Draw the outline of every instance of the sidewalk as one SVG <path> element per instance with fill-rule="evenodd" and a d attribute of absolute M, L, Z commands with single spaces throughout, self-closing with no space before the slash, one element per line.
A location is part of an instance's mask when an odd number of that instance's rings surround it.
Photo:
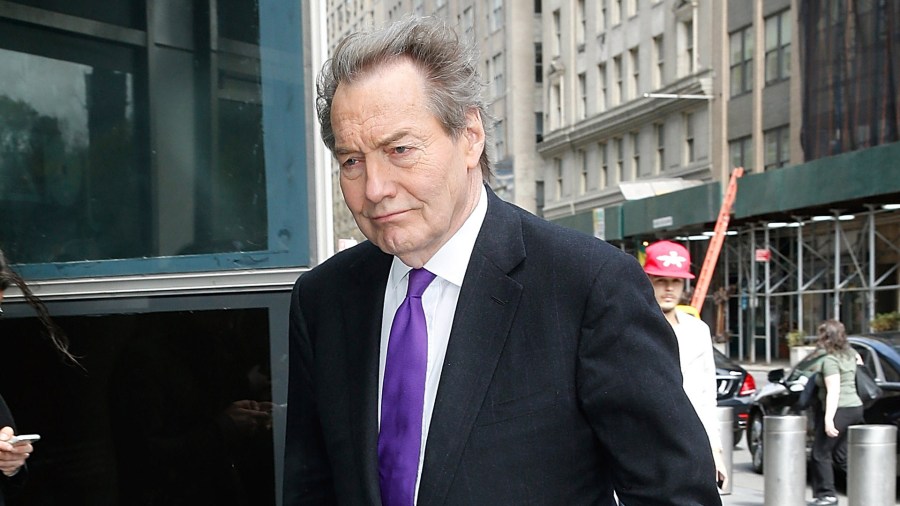
<path fill-rule="evenodd" d="M 732 494 L 722 495 L 722 506 L 764 506 L 764 501 L 765 480 L 764 475 L 755 473 L 752 469 L 750 461 L 750 456 L 746 443 L 746 436 L 744 436 L 738 445 L 733 448 L 732 459 Z M 791 368 L 788 359 L 773 359 L 769 364 L 762 360 L 755 363 L 739 362 L 754 378 L 758 390 L 768 383 L 767 376 L 768 372 L 774 369 L 784 368 L 787 373 Z M 849 506 L 845 490 L 838 490 L 838 506 Z M 806 490 L 806 498 L 811 499 L 813 494 L 808 484 Z M 894 504 L 900 506 L 900 500 Z"/>
<path fill-rule="evenodd" d="M 741 444 L 734 448 L 731 493 L 721 496 L 723 506 L 762 506 L 764 502 L 764 476 L 754 473 L 750 467 L 749 454 L 745 444 Z"/>
<path fill-rule="evenodd" d="M 765 475 L 754 473 L 751 467 L 749 452 L 744 441 L 733 449 L 732 484 L 732 493 L 721 496 L 723 506 L 764 506 Z M 838 506 L 849 506 L 845 490 L 838 490 Z M 811 487 L 807 484 L 805 498 L 810 501 L 812 497 Z M 895 506 L 900 506 L 900 502 L 894 502 Z"/>

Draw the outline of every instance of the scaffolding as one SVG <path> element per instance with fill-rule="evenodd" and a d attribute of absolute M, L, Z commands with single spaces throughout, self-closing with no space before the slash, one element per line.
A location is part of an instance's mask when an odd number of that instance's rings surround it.
<path fill-rule="evenodd" d="M 790 221 L 746 223 L 733 228 L 723 251 L 724 257 L 716 278 L 727 295 L 725 326 L 730 337 L 737 340 L 725 349 L 741 358 L 756 362 L 758 354 L 763 354 L 766 363 L 787 354 L 785 336 L 792 330 L 811 337 L 820 321 L 830 318 L 842 320 L 849 333 L 871 333 L 870 323 L 877 313 L 897 311 L 900 286 L 900 210 L 868 204 L 864 211 L 851 214 L 838 209 L 818 216 L 793 216 Z"/>

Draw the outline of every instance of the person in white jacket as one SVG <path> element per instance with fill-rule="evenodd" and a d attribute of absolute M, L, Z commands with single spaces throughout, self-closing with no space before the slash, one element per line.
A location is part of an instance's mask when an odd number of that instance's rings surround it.
<path fill-rule="evenodd" d="M 656 299 L 666 318 L 672 326 L 677 338 L 684 389 L 707 432 L 716 467 L 717 480 L 724 489 L 727 473 L 722 452 L 716 413 L 717 402 L 715 368 L 711 335 L 709 328 L 703 321 L 677 308 L 684 293 L 686 280 L 696 277 L 690 272 L 690 257 L 686 248 L 680 244 L 669 241 L 659 241 L 647 246 L 644 268 L 652 283 Z"/>

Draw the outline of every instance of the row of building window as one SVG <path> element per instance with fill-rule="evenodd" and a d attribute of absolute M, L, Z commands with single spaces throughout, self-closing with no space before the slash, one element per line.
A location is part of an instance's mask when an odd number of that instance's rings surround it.
<path fill-rule="evenodd" d="M 328 24 L 327 28 L 330 34 L 339 34 L 348 33 L 358 30 L 360 26 L 365 26 L 373 23 L 374 17 L 374 13 L 372 9 L 367 7 L 362 0 L 349 0 L 351 1 L 337 3 L 330 11 L 328 15 Z"/>
<path fill-rule="evenodd" d="M 588 2 L 584 0 L 577 0 L 575 13 L 576 17 L 576 44 L 584 45 L 586 35 L 592 27 L 597 34 L 604 32 L 609 27 L 617 26 L 625 19 L 629 19 L 637 16 L 638 12 L 637 0 L 602 0 L 598 2 Z M 588 21 L 590 14 L 587 7 L 590 3 L 595 5 L 594 17 L 596 26 L 590 27 Z M 658 4 L 662 0 L 652 0 L 652 4 Z"/>
<path fill-rule="evenodd" d="M 640 76 L 640 50 L 637 46 L 627 51 L 625 63 L 621 54 L 611 59 L 611 73 L 607 68 L 607 62 L 599 63 L 596 67 L 596 86 L 591 86 L 587 72 L 582 72 L 577 75 L 577 85 L 576 121 L 584 119 L 592 114 L 601 113 L 628 100 L 638 98 L 642 91 Z M 552 128 L 558 128 L 566 124 L 562 106 L 563 92 L 563 79 L 559 78 L 552 86 L 550 97 L 550 111 L 558 111 L 550 117 Z M 661 85 L 664 68 L 664 62 L 662 49 L 663 35 L 653 38 L 654 62 L 650 89 L 658 89 Z M 536 64 L 536 77 L 542 81 L 542 74 L 540 60 Z M 589 93 L 591 89 L 596 90 L 595 101 L 590 100 Z"/>
<path fill-rule="evenodd" d="M 659 174 L 667 171 L 665 124 L 658 123 L 653 126 L 653 131 L 656 141 L 652 166 L 641 160 L 641 132 L 631 132 L 625 137 L 619 136 L 596 144 L 595 155 L 582 148 L 575 151 L 575 162 L 578 177 L 577 192 L 582 195 L 592 190 L 602 190 L 622 182 Z M 696 161 L 696 152 L 694 144 L 694 115 L 690 113 L 683 114 L 684 128 L 681 164 L 688 165 Z M 555 198 L 559 199 L 566 195 L 565 188 L 564 165 L 562 158 L 554 158 L 555 190 Z M 597 167 L 596 179 L 591 177 L 591 166 Z M 591 163 L 590 156 L 596 156 L 596 163 Z M 626 157 L 626 150 L 630 150 L 630 155 Z"/>
<path fill-rule="evenodd" d="M 503 0 L 491 0 L 490 7 L 487 13 L 487 25 L 490 33 L 500 30 L 505 26 L 505 17 L 503 4 Z M 461 32 L 466 38 L 474 40 L 475 34 L 475 13 L 474 6 L 470 5 L 463 8 L 462 13 L 457 16 L 457 22 Z M 446 5 L 446 0 L 437 0 L 437 8 L 440 9 Z"/>
<path fill-rule="evenodd" d="M 642 92 L 662 88 L 666 83 L 665 39 L 662 33 L 650 39 L 648 49 L 651 53 L 649 60 L 650 79 L 641 80 L 641 58 L 643 53 L 639 44 L 607 60 L 598 63 L 593 76 L 585 71 L 579 72 L 576 77 L 574 121 L 578 121 L 641 96 Z M 694 30 L 692 21 L 685 21 L 678 24 L 676 73 L 679 77 L 689 75 L 695 71 Z M 564 114 L 564 75 L 553 76 L 553 68 L 551 68 L 552 84 L 549 90 L 548 122 L 552 130 L 570 123 Z M 535 47 L 535 81 L 543 84 L 544 73 L 543 62 L 543 46 L 538 43 Z M 556 36 L 554 53 L 558 55 L 561 42 L 560 10 L 553 12 L 554 29 Z M 590 96 L 591 90 L 596 90 L 594 100 Z"/>
<path fill-rule="evenodd" d="M 653 128 L 656 141 L 652 166 L 641 162 L 641 132 L 633 132 L 627 135 L 630 151 L 630 161 L 626 157 L 626 141 L 624 137 L 615 137 L 607 141 L 597 143 L 594 155 L 583 148 L 575 151 L 575 167 L 578 180 L 575 188 L 579 196 L 593 190 L 602 190 L 622 182 L 662 173 L 667 169 L 665 134 L 665 124 L 657 123 Z M 769 130 L 764 133 L 765 159 L 765 170 L 783 167 L 789 162 L 789 126 L 783 126 Z M 732 167 L 741 167 L 751 172 L 754 168 L 752 138 L 748 136 L 729 142 Z M 684 114 L 684 135 L 682 151 L 683 158 L 682 163 L 687 165 L 696 161 L 693 114 Z M 555 198 L 560 199 L 566 195 L 564 161 L 560 158 L 554 158 Z M 592 167 L 597 167 L 596 178 L 592 177 Z M 591 156 L 596 156 L 596 163 L 591 164 Z"/>
<path fill-rule="evenodd" d="M 790 161 L 789 126 L 785 125 L 765 131 L 763 135 L 764 151 L 764 163 L 763 167 L 766 171 L 787 165 Z M 730 160 L 732 167 L 742 167 L 746 170 L 751 171 L 756 169 L 751 135 L 729 141 Z"/>
<path fill-rule="evenodd" d="M 578 182 L 576 189 L 578 194 L 582 195 L 592 190 L 602 190 L 625 181 L 631 181 L 641 177 L 662 174 L 666 169 L 666 151 L 665 126 L 662 122 L 652 126 L 656 141 L 652 166 L 641 163 L 641 132 L 628 133 L 628 145 L 631 151 L 630 161 L 626 159 L 626 143 L 624 137 L 615 137 L 608 141 L 596 143 L 595 155 L 582 148 L 575 151 L 575 166 L 577 170 Z M 790 161 L 789 126 L 784 126 L 768 130 L 763 134 L 764 150 L 764 169 L 769 170 L 785 166 Z M 755 169 L 752 136 L 747 136 L 729 142 L 732 167 L 742 167 L 749 172 Z M 696 152 L 694 144 L 693 114 L 684 114 L 684 136 L 681 163 L 687 165 L 696 161 Z M 553 158 L 555 180 L 554 193 L 557 200 L 566 196 L 564 161 L 560 158 Z M 591 167 L 597 167 L 596 178 L 592 177 Z M 591 156 L 596 156 L 596 163 L 591 164 Z"/>
<path fill-rule="evenodd" d="M 638 97 L 640 90 L 639 72 L 640 50 L 637 46 L 628 50 L 628 82 L 623 79 L 623 55 L 614 56 L 611 60 L 611 77 L 607 82 L 607 62 L 599 63 L 597 69 L 598 98 L 595 111 L 589 111 L 587 96 L 588 84 L 587 73 L 583 72 L 578 75 L 580 107 L 577 119 L 582 119 L 592 112 L 601 112 L 626 100 Z M 765 19 L 765 83 L 770 84 L 790 77 L 791 31 L 791 20 L 788 9 Z M 753 84 L 753 67 L 754 47 L 753 26 L 748 26 L 730 34 L 731 66 L 730 78 L 731 86 L 731 97 L 751 91 Z M 665 67 L 664 37 L 660 34 L 652 39 L 651 76 L 648 89 L 657 89 L 664 85 Z M 693 25 L 688 20 L 680 25 L 682 74 L 694 72 Z M 535 47 L 535 79 L 537 83 L 543 83 L 543 47 L 539 42 Z M 553 12 L 554 33 L 555 37 L 554 54 L 560 54 L 562 30 L 560 10 Z M 584 29 L 583 0 L 579 0 L 578 12 L 581 20 L 576 25 L 580 31 Z M 579 36 L 579 46 L 583 48 L 583 36 Z M 560 116 L 560 123 L 554 127 L 561 126 L 564 122 Z M 606 9 L 601 5 L 599 13 Z M 552 104 L 550 110 L 555 108 Z"/>
<path fill-rule="evenodd" d="M 767 85 L 790 77 L 791 41 L 791 20 L 788 9 L 780 12 L 765 19 L 765 81 Z M 753 26 L 747 26 L 730 34 L 730 46 L 731 62 L 730 66 L 731 96 L 735 96 L 751 91 L 753 86 L 753 67 L 754 47 Z"/>

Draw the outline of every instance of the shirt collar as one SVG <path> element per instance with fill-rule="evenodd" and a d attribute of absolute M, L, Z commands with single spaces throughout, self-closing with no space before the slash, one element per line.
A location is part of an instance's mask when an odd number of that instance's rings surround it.
<path fill-rule="evenodd" d="M 476 240 L 486 215 L 487 207 L 487 192 L 482 184 L 478 202 L 475 208 L 460 228 L 426 263 L 423 267 L 440 278 L 461 287 Z M 393 284 L 392 288 L 396 289 L 405 276 L 412 269 L 395 256 L 391 268 L 390 278 Z"/>

